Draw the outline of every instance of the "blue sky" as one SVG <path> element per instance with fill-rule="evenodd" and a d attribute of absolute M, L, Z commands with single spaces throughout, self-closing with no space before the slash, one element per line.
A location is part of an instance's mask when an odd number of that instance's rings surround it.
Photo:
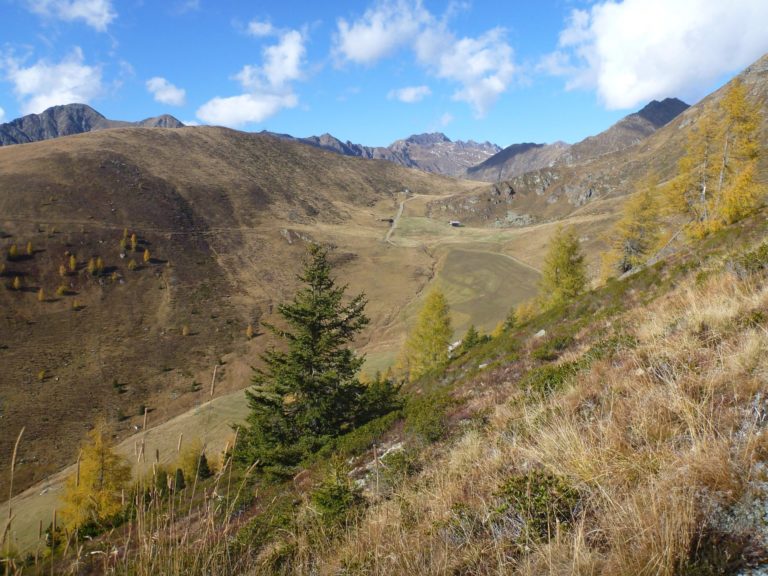
<path fill-rule="evenodd" d="M 452 139 L 488 140 L 503 146 L 522 141 L 551 142 L 557 140 L 573 142 L 600 131 L 651 100 L 677 95 L 691 104 L 768 51 L 768 3 L 764 0 L 548 0 L 469 1 L 393 0 L 316 2 L 253 2 L 225 0 L 0 0 L 0 122 L 56 104 L 85 101 L 110 118 L 136 120 L 167 112 L 185 122 L 224 125 L 251 131 L 268 130 L 302 136 L 329 132 L 342 139 L 370 145 L 385 145 L 414 133 L 443 131 Z"/>

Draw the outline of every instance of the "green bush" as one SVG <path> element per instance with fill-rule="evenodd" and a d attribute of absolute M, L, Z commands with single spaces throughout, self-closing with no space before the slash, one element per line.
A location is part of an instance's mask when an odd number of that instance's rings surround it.
<path fill-rule="evenodd" d="M 496 495 L 503 501 L 498 511 L 503 512 L 514 511 L 524 521 L 530 537 L 546 539 L 552 535 L 557 524 L 569 524 L 573 519 L 580 501 L 580 494 L 563 478 L 538 469 L 510 477 L 503 485 Z"/>
<path fill-rule="evenodd" d="M 392 427 L 402 416 L 402 412 L 398 410 L 373 420 L 339 438 L 335 442 L 322 449 L 319 456 L 326 457 L 331 454 L 334 450 L 340 454 L 347 457 L 359 455 L 370 449 L 385 434 L 389 431 Z"/>
<path fill-rule="evenodd" d="M 408 477 L 412 476 L 420 471 L 421 467 L 415 451 L 410 449 L 405 449 L 392 452 L 381 459 L 381 480 L 386 487 L 396 488 L 404 482 Z"/>
<path fill-rule="evenodd" d="M 768 242 L 763 242 L 760 246 L 750 251 L 744 253 L 735 258 L 730 265 L 740 277 L 747 274 L 751 274 L 768 268 Z"/>
<path fill-rule="evenodd" d="M 554 365 L 549 364 L 533 369 L 526 374 L 521 382 L 521 386 L 527 390 L 538 395 L 545 396 L 562 389 L 567 380 L 579 371 L 581 367 L 581 362 L 572 361 Z"/>
<path fill-rule="evenodd" d="M 310 497 L 314 510 L 319 516 L 324 528 L 334 528 L 343 524 L 358 508 L 364 501 L 358 489 L 354 487 L 348 477 L 340 467 L 335 466 L 317 488 L 312 492 Z"/>
<path fill-rule="evenodd" d="M 538 360 L 545 361 L 551 361 L 555 360 L 559 357 L 560 353 L 572 344 L 575 339 L 569 335 L 561 335 L 550 338 L 532 352 L 532 357 Z"/>
<path fill-rule="evenodd" d="M 443 391 L 436 391 L 424 395 L 411 397 L 405 405 L 405 429 L 425 441 L 430 442 L 435 442 L 444 436 L 447 430 L 447 414 L 450 408 L 456 404 L 455 400 Z"/>
<path fill-rule="evenodd" d="M 261 513 L 255 516 L 238 531 L 235 541 L 238 546 L 244 548 L 250 547 L 255 552 L 266 544 L 273 541 L 278 534 L 294 531 L 295 523 L 295 516 L 294 503 L 291 498 L 285 496 L 275 500 Z"/>

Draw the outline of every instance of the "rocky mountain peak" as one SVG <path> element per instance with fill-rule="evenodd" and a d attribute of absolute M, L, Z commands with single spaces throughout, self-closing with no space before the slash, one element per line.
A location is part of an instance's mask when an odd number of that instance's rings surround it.
<path fill-rule="evenodd" d="M 653 100 L 635 114 L 640 117 L 650 122 L 657 128 L 661 127 L 669 122 L 690 106 L 677 98 L 666 98 L 661 101 Z"/>
<path fill-rule="evenodd" d="M 433 145 L 441 143 L 450 143 L 451 141 L 445 134 L 438 132 L 433 133 L 426 133 L 415 135 L 410 135 L 404 142 L 425 146 Z"/>
<path fill-rule="evenodd" d="M 137 122 L 127 122 L 108 119 L 90 106 L 81 103 L 52 106 L 38 114 L 30 114 L 0 125 L 0 145 L 22 144 L 99 130 L 119 127 L 136 126 L 164 128 L 178 128 L 184 126 L 181 122 L 172 116 L 166 114 L 150 118 Z"/>

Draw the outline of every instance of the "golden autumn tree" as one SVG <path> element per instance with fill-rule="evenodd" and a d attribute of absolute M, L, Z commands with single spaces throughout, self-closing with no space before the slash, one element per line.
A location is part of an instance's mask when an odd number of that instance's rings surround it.
<path fill-rule="evenodd" d="M 732 223 L 754 212 L 761 200 L 762 191 L 756 180 L 758 159 L 760 150 L 759 136 L 760 108 L 748 100 L 746 88 L 742 82 L 736 82 L 723 98 L 721 105 L 725 113 L 725 121 L 717 186 L 718 214 L 725 223 Z"/>
<path fill-rule="evenodd" d="M 78 469 L 74 474 L 67 479 L 63 496 L 62 516 L 67 526 L 73 529 L 91 523 L 99 524 L 117 515 L 122 510 L 122 492 L 131 479 L 130 466 L 125 459 L 116 454 L 104 422 L 99 422 L 89 434 L 82 448 Z"/>
<path fill-rule="evenodd" d="M 657 177 L 653 173 L 638 185 L 636 191 L 624 204 L 621 217 L 612 230 L 609 239 L 611 249 L 604 257 L 603 263 L 606 268 L 605 273 L 608 277 L 616 272 L 622 274 L 645 263 L 657 246 L 660 236 L 658 220 L 660 211 L 656 190 Z"/>
<path fill-rule="evenodd" d="M 746 87 L 741 81 L 734 81 L 715 109 L 705 113 L 690 132 L 685 154 L 678 163 L 678 173 L 667 189 L 670 209 L 686 215 L 691 219 L 686 228 L 690 237 L 701 237 L 750 214 L 759 206 L 763 192 L 756 180 L 756 173 L 759 150 L 758 132 L 760 123 L 760 109 L 748 99 Z"/>
<path fill-rule="evenodd" d="M 433 289 L 427 297 L 417 319 L 416 324 L 408 335 L 403 349 L 401 353 L 400 364 L 401 369 L 408 374 L 409 381 L 414 381 L 422 376 L 443 366 L 448 360 L 450 340 L 453 332 L 450 319 L 448 302 L 443 292 L 438 289 Z"/>
<path fill-rule="evenodd" d="M 551 241 L 545 258 L 540 281 L 538 301 L 542 308 L 549 308 L 567 303 L 585 290 L 587 284 L 586 267 L 579 240 L 572 229 L 566 229 L 561 226 L 556 230 Z"/>

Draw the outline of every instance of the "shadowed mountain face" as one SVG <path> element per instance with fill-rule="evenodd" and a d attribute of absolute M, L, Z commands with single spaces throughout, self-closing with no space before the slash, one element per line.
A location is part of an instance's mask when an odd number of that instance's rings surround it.
<path fill-rule="evenodd" d="M 590 161 L 605 154 L 619 151 L 641 141 L 668 123 L 689 107 L 677 98 L 668 98 L 660 102 L 655 100 L 639 111 L 626 117 L 603 132 L 571 146 L 560 141 L 549 145 L 528 143 L 516 144 L 508 147 L 480 164 L 467 169 L 466 177 L 470 179 L 494 182 L 506 180 L 517 177 L 529 172 L 546 168 L 559 164 L 568 165 Z"/>
<path fill-rule="evenodd" d="M 530 143 L 513 144 L 492 157 L 477 165 L 467 169 L 465 176 L 470 179 L 492 182 L 505 180 L 535 170 L 550 166 L 569 149 L 569 145 L 563 142 L 557 142 L 549 145 Z"/>
<path fill-rule="evenodd" d="M 501 148 L 494 144 L 487 142 L 480 143 L 472 141 L 452 141 L 442 133 L 417 134 L 397 141 L 386 147 L 373 147 L 342 141 L 329 134 L 304 138 L 297 138 L 282 134 L 274 134 L 282 138 L 296 140 L 317 147 L 348 156 L 386 160 L 402 166 L 419 169 L 427 172 L 457 177 L 463 176 L 467 169 L 480 163 L 499 152 Z"/>
<path fill-rule="evenodd" d="M 169 128 L 177 128 L 185 126 L 171 115 L 163 115 L 146 119 L 138 122 L 129 122 L 110 120 L 86 104 L 68 104 L 49 108 L 39 114 L 31 114 L 0 125 L 0 145 L 22 144 L 99 130 L 120 127 L 133 126 Z"/>

